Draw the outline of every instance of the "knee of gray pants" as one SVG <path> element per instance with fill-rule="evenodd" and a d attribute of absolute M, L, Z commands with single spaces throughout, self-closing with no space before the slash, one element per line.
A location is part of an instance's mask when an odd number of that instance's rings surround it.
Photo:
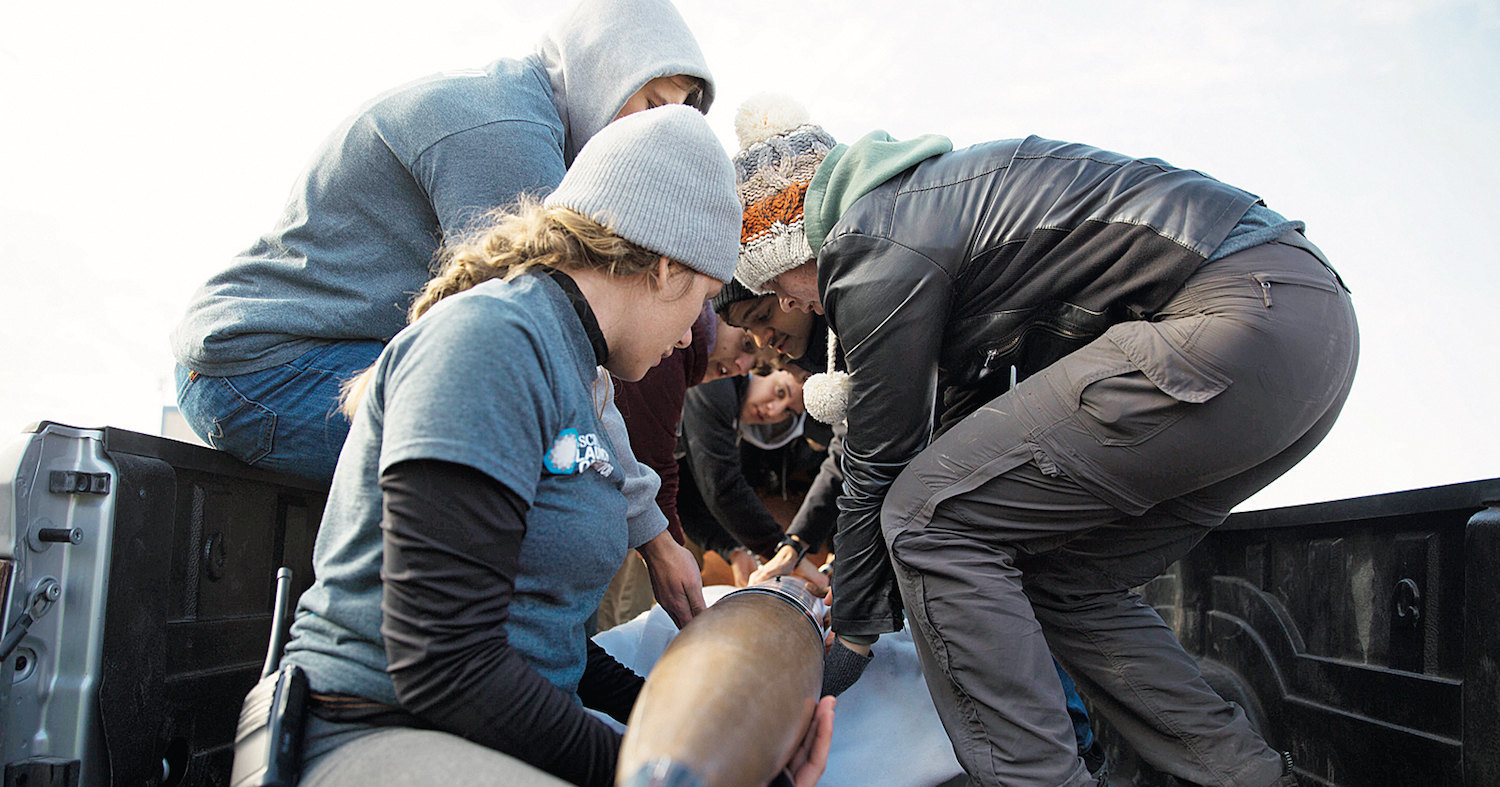
<path fill-rule="evenodd" d="M 1024 441 L 1018 425 L 995 423 L 1004 419 L 995 417 L 990 408 L 982 408 L 925 449 L 900 473 L 888 492 L 881 510 L 881 526 L 888 547 L 900 532 L 926 527 L 941 504 L 972 491 L 1030 461 L 1037 449 Z M 973 433 L 982 433 L 986 439 L 979 441 L 959 439 Z"/>

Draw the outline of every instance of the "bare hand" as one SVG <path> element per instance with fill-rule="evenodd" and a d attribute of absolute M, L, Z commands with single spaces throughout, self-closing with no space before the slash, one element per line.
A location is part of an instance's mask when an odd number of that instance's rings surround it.
<path fill-rule="evenodd" d="M 732 571 L 734 587 L 743 588 L 752 583 L 750 579 L 760 566 L 754 555 L 748 550 L 744 548 L 739 548 L 729 552 L 729 564 Z"/>
<path fill-rule="evenodd" d="M 782 546 L 776 554 L 749 577 L 749 584 L 756 584 L 778 576 L 794 574 L 806 581 L 809 591 L 820 597 L 829 593 L 829 581 L 827 575 L 819 572 L 818 567 L 805 557 L 793 564 L 797 552 L 790 546 Z"/>
<path fill-rule="evenodd" d="M 788 763 L 787 770 L 791 773 L 795 787 L 814 787 L 824 772 L 831 743 L 836 697 L 824 696 L 818 703 L 808 730 Z"/>
<path fill-rule="evenodd" d="M 697 562 L 690 551 L 675 542 L 668 532 L 664 531 L 638 549 L 647 566 L 655 598 L 675 623 L 680 628 L 706 608 L 702 590 L 702 577 Z"/>

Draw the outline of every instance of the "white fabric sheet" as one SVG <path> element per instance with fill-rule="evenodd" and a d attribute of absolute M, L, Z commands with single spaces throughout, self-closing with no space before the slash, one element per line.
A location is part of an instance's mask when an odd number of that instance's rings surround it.
<path fill-rule="evenodd" d="M 866 787 L 883 784 L 892 787 L 927 787 L 941 784 L 962 773 L 932 704 L 908 629 L 898 633 L 883 635 L 874 647 L 875 657 L 859 681 L 839 697 L 828 766 L 819 787 Z M 659 605 L 631 621 L 594 636 L 596 642 L 623 664 L 646 676 L 678 630 Z M 704 588 L 705 599 L 711 604 L 734 589 L 723 585 Z M 733 708 L 707 709 L 703 712 L 734 713 Z"/>

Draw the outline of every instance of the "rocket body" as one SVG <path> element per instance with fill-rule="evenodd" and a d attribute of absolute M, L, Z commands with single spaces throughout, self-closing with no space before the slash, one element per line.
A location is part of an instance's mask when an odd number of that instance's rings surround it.
<path fill-rule="evenodd" d="M 806 591 L 801 580 L 782 577 L 727 595 L 684 627 L 656 662 L 636 702 L 622 743 L 616 783 L 625 787 L 761 787 L 781 769 L 808 728 L 820 691 L 824 650 L 823 603 Z"/>

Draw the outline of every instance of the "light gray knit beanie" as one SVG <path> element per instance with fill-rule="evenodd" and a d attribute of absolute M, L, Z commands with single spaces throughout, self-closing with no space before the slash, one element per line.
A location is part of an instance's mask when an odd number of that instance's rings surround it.
<path fill-rule="evenodd" d="M 730 159 L 700 113 L 683 105 L 668 105 L 628 115 L 607 125 L 583 147 L 555 191 L 545 199 L 544 205 L 569 208 L 594 220 L 625 239 L 726 283 L 732 279 L 738 257 L 741 213 L 735 189 L 735 174 Z"/>

